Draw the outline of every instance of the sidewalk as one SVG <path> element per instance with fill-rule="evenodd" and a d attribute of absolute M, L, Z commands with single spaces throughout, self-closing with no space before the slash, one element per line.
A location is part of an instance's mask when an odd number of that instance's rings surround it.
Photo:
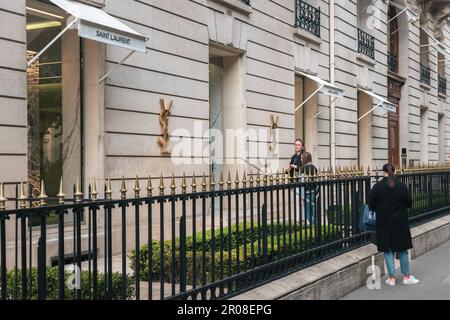
<path fill-rule="evenodd" d="M 382 277 L 381 284 L 381 290 L 370 290 L 365 286 L 357 290 L 342 298 L 341 300 L 450 300 L 450 241 L 446 241 L 448 242 L 410 262 L 411 273 L 417 277 L 421 282 L 417 285 L 404 286 L 401 282 L 402 277 L 398 268 L 396 273 L 397 285 L 394 287 L 387 286 L 384 282 L 387 277 Z"/>

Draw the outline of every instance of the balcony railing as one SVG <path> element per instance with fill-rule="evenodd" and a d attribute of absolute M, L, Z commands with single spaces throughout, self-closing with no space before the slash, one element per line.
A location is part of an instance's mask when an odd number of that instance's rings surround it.
<path fill-rule="evenodd" d="M 430 67 L 426 65 L 422 64 L 420 66 L 420 82 L 424 83 L 428 85 L 430 85 Z"/>
<path fill-rule="evenodd" d="M 443 76 L 438 76 L 438 93 L 445 95 L 446 95 L 447 82 L 446 78 L 442 77 Z"/>
<path fill-rule="evenodd" d="M 320 19 L 321 13 L 320 8 L 316 8 L 301 0 L 296 0 L 296 15 L 295 26 L 310 32 L 316 36 L 320 38 Z"/>
<path fill-rule="evenodd" d="M 390 52 L 388 52 L 388 70 L 393 73 L 398 73 L 398 59 L 397 55 L 394 54 Z"/>
<path fill-rule="evenodd" d="M 374 59 L 374 37 L 372 36 L 360 29 L 358 29 L 358 52 L 366 55 L 373 59 Z"/>

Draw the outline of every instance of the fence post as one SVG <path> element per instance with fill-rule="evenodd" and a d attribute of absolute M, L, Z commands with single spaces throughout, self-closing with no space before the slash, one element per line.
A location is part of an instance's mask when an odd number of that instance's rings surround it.
<path fill-rule="evenodd" d="M 268 263 L 268 246 L 267 231 L 268 233 L 267 226 L 267 202 L 265 202 L 262 207 L 262 238 L 263 242 L 262 247 L 263 263 Z"/>
<path fill-rule="evenodd" d="M 45 241 L 43 237 L 41 236 L 38 241 L 38 300 L 44 300 L 45 298 L 45 276 L 46 278 L 45 271 Z"/>
<path fill-rule="evenodd" d="M 182 215 L 180 219 L 180 292 L 186 292 L 186 198 L 185 196 L 187 191 L 187 187 L 185 175 L 183 172 L 182 187 L 182 191 L 183 195 L 182 202 Z"/>
<path fill-rule="evenodd" d="M 185 292 L 186 290 L 186 225 L 185 206 L 183 212 L 183 213 L 180 219 L 180 292 Z M 195 269 L 194 272 L 196 272 Z"/>

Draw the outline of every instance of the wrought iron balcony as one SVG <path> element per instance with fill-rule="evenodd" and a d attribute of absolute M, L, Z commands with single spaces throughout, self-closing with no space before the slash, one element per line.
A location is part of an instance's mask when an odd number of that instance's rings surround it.
<path fill-rule="evenodd" d="M 390 52 L 388 52 L 388 70 L 393 73 L 398 73 L 398 56 Z"/>
<path fill-rule="evenodd" d="M 362 30 L 358 28 L 358 52 L 366 55 L 373 59 L 374 59 L 374 51 L 375 53 L 374 44 L 374 37 L 370 35 Z"/>
<path fill-rule="evenodd" d="M 420 82 L 424 83 L 428 85 L 430 85 L 430 67 L 426 65 L 422 64 L 420 66 Z"/>
<path fill-rule="evenodd" d="M 315 36 L 320 37 L 320 19 L 321 13 L 320 8 L 316 8 L 301 0 L 296 0 L 296 10 L 295 27 L 298 27 L 314 34 Z"/>
<path fill-rule="evenodd" d="M 250 0 L 240 0 L 243 2 L 247 5 L 250 5 Z"/>
<path fill-rule="evenodd" d="M 443 76 L 438 76 L 438 93 L 445 95 L 446 95 L 446 92 L 447 82 L 446 78 L 442 77 Z"/>

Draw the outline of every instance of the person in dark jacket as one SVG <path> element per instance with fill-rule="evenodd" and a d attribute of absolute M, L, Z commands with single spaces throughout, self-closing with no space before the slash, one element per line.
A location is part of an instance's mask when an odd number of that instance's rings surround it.
<path fill-rule="evenodd" d="M 317 196 L 319 191 L 318 185 L 308 185 L 306 188 L 304 187 L 301 188 L 301 194 L 302 204 L 304 204 L 304 210 L 307 223 L 314 224 L 315 220 L 314 221 Z M 316 166 L 312 162 L 312 155 L 308 152 L 304 152 L 301 156 L 302 163 L 301 172 L 302 182 L 305 182 L 305 178 L 308 177 L 317 176 L 318 170 Z"/>
<path fill-rule="evenodd" d="M 388 270 L 388 278 L 385 283 L 394 287 L 395 283 L 395 276 L 394 253 L 398 253 L 400 259 L 401 271 L 403 275 L 403 284 L 416 284 L 420 281 L 410 274 L 409 265 L 408 249 L 412 248 L 412 242 L 408 219 L 407 208 L 411 208 L 412 204 L 411 196 L 406 186 L 395 178 L 395 169 L 393 165 L 389 163 L 383 166 L 383 179 L 375 184 L 370 193 L 369 205 L 369 209 L 376 213 L 376 234 L 378 251 L 383 252 Z"/>
<path fill-rule="evenodd" d="M 301 156 L 305 151 L 304 146 L 304 141 L 300 139 L 296 139 L 295 144 L 295 153 L 291 158 L 290 164 L 286 170 L 286 172 L 291 176 L 289 177 L 299 176 L 301 167 L 302 167 Z"/>

